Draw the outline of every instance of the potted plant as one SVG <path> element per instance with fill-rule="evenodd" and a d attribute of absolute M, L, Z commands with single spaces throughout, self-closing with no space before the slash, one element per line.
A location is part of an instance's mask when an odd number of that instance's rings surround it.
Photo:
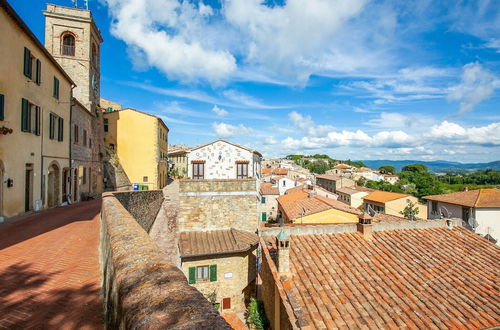
<path fill-rule="evenodd" d="M 12 134 L 13 130 L 10 128 L 3 126 L 1 127 L 0 128 L 0 134 L 6 135 L 8 134 Z"/>

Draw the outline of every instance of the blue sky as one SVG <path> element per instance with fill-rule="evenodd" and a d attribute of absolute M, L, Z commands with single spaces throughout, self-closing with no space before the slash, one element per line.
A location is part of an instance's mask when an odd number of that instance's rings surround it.
<path fill-rule="evenodd" d="M 337 159 L 411 159 L 480 162 L 500 159 L 500 1 L 433 1 L 306 0 L 270 1 L 250 0 L 195 1 L 159 0 L 89 0 L 89 6 L 104 38 L 101 50 L 101 96 L 122 104 L 161 116 L 169 127 L 171 144 L 198 145 L 220 137 L 255 148 L 268 157 L 282 156 L 292 153 L 326 153 Z M 11 4 L 40 39 L 44 40 L 43 1 L 10 0 Z M 71 6 L 71 0 L 55 0 L 56 4 Z"/>

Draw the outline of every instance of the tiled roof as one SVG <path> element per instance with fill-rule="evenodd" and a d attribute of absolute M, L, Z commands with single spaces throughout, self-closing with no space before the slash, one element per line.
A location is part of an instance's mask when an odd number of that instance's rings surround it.
<path fill-rule="evenodd" d="M 321 212 L 331 209 L 335 209 L 358 215 L 362 212 L 343 203 L 337 200 L 318 195 L 311 196 L 305 191 L 298 191 L 298 192 L 281 196 L 277 199 L 283 211 L 290 220 L 296 219 L 302 216 L 305 216 Z"/>
<path fill-rule="evenodd" d="M 367 200 L 380 203 L 383 203 L 409 196 L 408 194 L 390 192 L 378 190 L 377 190 L 362 198 L 365 200 Z"/>
<path fill-rule="evenodd" d="M 483 328 L 500 324 L 500 300 L 498 268 L 500 248 L 462 227 L 446 228 L 436 228 L 381 231 L 374 232 L 372 240 L 365 240 L 359 232 L 338 234 L 292 235 L 290 246 L 290 265 L 292 278 L 283 285 L 286 296 L 286 308 L 290 307 L 298 321 L 300 327 L 324 329 L 393 329 L 398 328 L 421 329 L 468 329 Z"/>
<path fill-rule="evenodd" d="M 328 174 L 323 174 L 319 175 L 316 175 L 316 178 L 324 179 L 334 181 L 340 180 L 341 178 L 341 176 L 340 175 Z"/>
<path fill-rule="evenodd" d="M 290 188 L 285 191 L 285 195 L 293 194 L 297 192 L 304 191 L 309 191 L 308 189 L 308 185 L 307 185 L 302 184 L 295 187 Z"/>
<path fill-rule="evenodd" d="M 272 183 L 262 182 L 260 186 L 260 193 L 263 195 L 279 195 L 279 191 L 278 187 L 274 186 L 273 185 Z"/>
<path fill-rule="evenodd" d="M 374 192 L 374 190 L 372 189 L 360 186 L 356 186 L 352 187 L 345 187 L 337 188 L 336 191 L 342 193 L 349 195 L 351 195 L 362 192 L 368 192 L 366 193 Z"/>
<path fill-rule="evenodd" d="M 439 195 L 425 196 L 422 198 L 429 200 L 437 201 L 470 207 L 500 207 L 500 190 L 496 189 L 479 189 L 477 190 L 465 191 L 446 194 Z"/>
<path fill-rule="evenodd" d="M 270 168 L 263 168 L 261 171 L 261 172 L 263 175 L 267 175 L 271 173 L 272 171 L 272 169 Z"/>
<path fill-rule="evenodd" d="M 241 252 L 246 251 L 258 244 L 258 236 L 254 234 L 231 228 L 227 230 L 220 230 L 201 232 L 202 231 L 182 232 L 180 234 L 179 243 L 180 257 L 186 257 L 199 256 L 219 254 Z"/>
<path fill-rule="evenodd" d="M 273 170 L 273 174 L 278 175 L 287 175 L 288 173 L 288 169 L 278 168 L 277 168 Z"/>
<path fill-rule="evenodd" d="M 341 169 L 349 169 L 353 167 L 344 164 L 340 164 L 335 166 L 334 167 L 334 168 Z"/>

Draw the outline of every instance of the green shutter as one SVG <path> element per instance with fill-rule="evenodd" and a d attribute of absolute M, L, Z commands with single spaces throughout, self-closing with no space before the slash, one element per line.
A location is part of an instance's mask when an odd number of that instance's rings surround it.
<path fill-rule="evenodd" d="M 261 197 L 261 203 L 264 204 L 266 203 L 266 197 L 262 196 L 264 197 Z"/>
<path fill-rule="evenodd" d="M 53 97 L 56 97 L 54 98 L 59 99 L 59 80 L 55 77 L 54 76 L 53 93 Z"/>
<path fill-rule="evenodd" d="M 266 212 L 262 212 L 262 222 L 266 222 L 267 220 L 267 213 Z"/>
<path fill-rule="evenodd" d="M 210 282 L 218 281 L 217 280 L 217 265 L 211 265 L 209 266 L 210 272 Z"/>
<path fill-rule="evenodd" d="M 35 108 L 35 125 L 34 132 L 36 135 L 40 135 L 40 108 L 41 107 L 37 106 Z"/>
<path fill-rule="evenodd" d="M 51 112 L 49 115 L 49 139 L 54 139 L 54 116 Z"/>
<path fill-rule="evenodd" d="M 58 117 L 58 141 L 63 141 L 64 127 L 64 122 L 63 118 Z"/>
<path fill-rule="evenodd" d="M 29 78 L 32 78 L 32 70 L 31 53 L 29 49 L 25 47 L 24 50 L 24 75 Z"/>
<path fill-rule="evenodd" d="M 36 59 L 36 65 L 35 82 L 38 85 L 42 84 L 41 83 L 41 61 L 38 59 Z"/>
<path fill-rule="evenodd" d="M 0 121 L 3 121 L 4 119 L 4 95 L 2 94 L 0 94 Z"/>
<path fill-rule="evenodd" d="M 191 284 L 195 284 L 196 282 L 196 267 L 189 267 L 189 279 L 188 283 Z"/>
<path fill-rule="evenodd" d="M 27 100 L 23 98 L 22 101 L 21 121 L 21 131 L 26 132 L 30 131 L 29 130 L 29 104 L 28 100 Z"/>

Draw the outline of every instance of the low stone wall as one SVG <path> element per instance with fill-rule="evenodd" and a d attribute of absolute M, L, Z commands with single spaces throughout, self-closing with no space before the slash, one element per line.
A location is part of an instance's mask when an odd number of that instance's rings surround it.
<path fill-rule="evenodd" d="M 114 195 L 121 203 L 125 208 L 141 226 L 145 231 L 149 233 L 159 211 L 164 199 L 162 190 L 151 190 L 149 191 L 137 191 L 115 192 Z"/>
<path fill-rule="evenodd" d="M 203 192 L 226 192 L 245 191 L 249 191 L 256 192 L 257 190 L 256 184 L 257 184 L 256 179 L 249 178 L 245 179 L 212 179 L 206 180 L 184 179 L 179 180 L 179 193 L 196 192 L 198 193 Z"/>
<path fill-rule="evenodd" d="M 100 257 L 103 301 L 106 329 L 231 329 L 230 327 L 202 294 L 188 284 L 183 272 L 167 261 L 166 256 L 159 249 L 142 227 L 125 208 L 113 193 L 104 193 L 103 198 L 101 218 Z M 134 198 L 129 196 L 129 201 Z"/>

